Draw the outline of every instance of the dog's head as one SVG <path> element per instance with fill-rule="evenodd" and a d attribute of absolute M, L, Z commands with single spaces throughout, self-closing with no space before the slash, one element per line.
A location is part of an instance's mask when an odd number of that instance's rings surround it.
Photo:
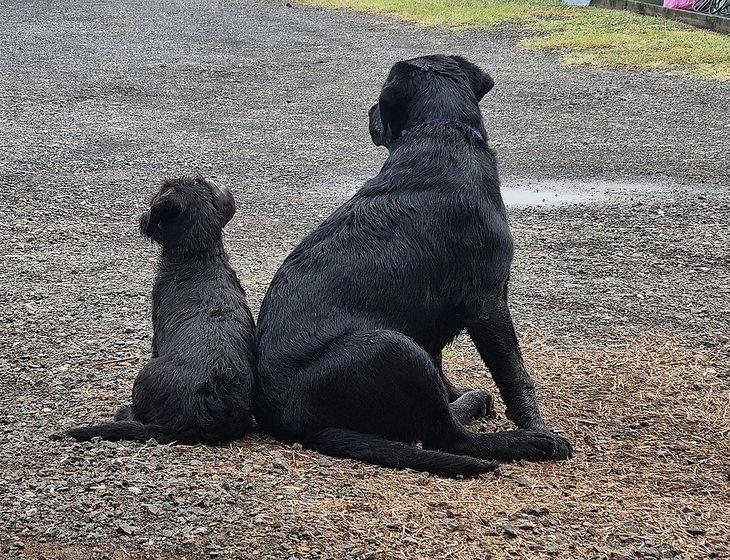
<path fill-rule="evenodd" d="M 164 245 L 172 243 L 192 243 L 198 247 L 205 247 L 219 239 L 223 228 L 235 214 L 236 207 L 234 198 L 230 190 L 200 176 L 165 180 L 159 192 L 152 199 L 149 209 L 140 216 L 140 230 L 142 234 Z"/>
<path fill-rule="evenodd" d="M 476 65 L 460 56 L 430 55 L 396 63 L 392 68 L 383 87 L 378 102 L 369 109 L 369 130 L 374 143 L 388 147 L 402 135 L 403 130 L 428 118 L 452 118 L 465 121 L 480 120 L 478 104 L 483 97 L 494 85 L 493 79 Z"/>

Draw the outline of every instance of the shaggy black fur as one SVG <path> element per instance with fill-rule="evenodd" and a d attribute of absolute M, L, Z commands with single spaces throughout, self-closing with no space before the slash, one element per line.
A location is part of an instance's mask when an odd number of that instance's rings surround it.
<path fill-rule="evenodd" d="M 254 342 L 254 323 L 242 288 L 224 250 L 221 231 L 235 213 L 235 201 L 230 191 L 200 177 L 167 180 L 152 201 L 151 208 L 140 217 L 140 231 L 163 246 L 153 293 L 153 356 L 135 380 L 131 405 L 120 409 L 113 423 L 73 428 L 67 434 L 85 441 L 95 436 L 110 440 L 128 439 L 145 441 L 154 437 L 159 443 L 218 443 L 240 438 L 249 428 L 252 418 L 252 395 L 255 363 Z"/>
<path fill-rule="evenodd" d="M 443 475 L 474 475 L 493 468 L 491 461 L 564 459 L 572 455 L 568 441 L 546 430 L 537 408 L 533 383 L 524 368 L 507 304 L 507 287 L 514 246 L 499 188 L 495 156 L 488 146 L 478 103 L 494 84 L 491 77 L 461 57 L 435 55 L 399 62 L 392 68 L 375 107 L 370 110 L 370 128 L 374 143 L 386 146 L 390 153 L 381 171 L 298 245 L 276 274 L 262 304 L 257 332 L 258 378 L 255 414 L 260 425 L 280 438 L 298 441 L 321 452 L 399 468 L 407 467 Z M 492 433 L 473 433 L 462 423 L 483 412 L 489 396 L 480 391 L 465 392 L 452 387 L 439 368 L 442 349 L 465 327 L 494 377 L 511 418 L 521 430 Z M 409 444 L 420 441 L 424 449 Z"/>

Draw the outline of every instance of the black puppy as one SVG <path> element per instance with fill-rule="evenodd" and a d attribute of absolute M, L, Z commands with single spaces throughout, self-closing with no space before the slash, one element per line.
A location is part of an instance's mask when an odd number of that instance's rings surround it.
<path fill-rule="evenodd" d="M 254 359 L 254 323 L 242 288 L 229 262 L 222 243 L 222 229 L 235 214 L 235 201 L 230 191 L 202 178 L 167 180 L 152 201 L 150 209 L 140 217 L 141 233 L 162 245 L 162 253 L 153 290 L 153 339 L 152 358 L 140 372 L 134 384 L 131 407 L 121 407 L 114 422 L 70 429 L 68 435 L 86 441 L 96 435 L 109 440 L 130 439 L 144 441 L 152 437 L 161 443 L 175 442 L 184 444 L 225 442 L 243 436 L 251 424 Z"/>
<path fill-rule="evenodd" d="M 507 287 L 513 252 L 512 240 L 500 192 L 495 156 L 487 144 L 478 102 L 494 86 L 491 78 L 468 60 L 453 56 L 428 56 L 394 64 L 371 115 L 370 129 L 375 143 L 386 146 L 390 153 L 381 171 L 298 245 L 277 272 L 262 304 L 257 332 L 258 371 L 255 414 L 261 426 L 279 437 L 300 442 L 320 452 L 398 468 L 410 468 L 443 475 L 473 475 L 494 468 L 490 461 L 566 459 L 572 454 L 569 442 L 545 429 L 538 410 L 533 385 L 523 364 L 507 304 Z M 463 393 L 450 385 L 439 368 L 442 349 L 465 327 L 496 381 L 510 417 L 522 430 L 474 434 L 462 424 L 483 411 L 488 396 L 480 390 Z M 421 441 L 422 448 L 408 444 Z"/>

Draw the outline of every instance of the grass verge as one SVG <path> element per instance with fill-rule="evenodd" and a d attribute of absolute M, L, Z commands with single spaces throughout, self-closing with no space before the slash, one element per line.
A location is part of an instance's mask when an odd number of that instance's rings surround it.
<path fill-rule="evenodd" d="M 520 25 L 528 36 L 519 43 L 526 49 L 560 51 L 566 63 L 599 67 L 624 67 L 647 68 L 723 81 L 730 81 L 730 37 L 667 20 L 622 11 L 562 6 L 558 0 L 478 0 L 474 1 L 422 0 L 301 0 L 306 4 L 332 8 L 340 8 L 384 14 L 429 26 L 445 26 L 463 30 L 507 24 Z"/>

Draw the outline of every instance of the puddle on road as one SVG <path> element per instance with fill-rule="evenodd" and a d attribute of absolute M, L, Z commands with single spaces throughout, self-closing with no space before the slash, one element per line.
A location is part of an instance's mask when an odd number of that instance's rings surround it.
<path fill-rule="evenodd" d="M 502 197 L 504 202 L 507 207 L 517 207 L 548 206 L 566 204 L 576 204 L 597 201 L 596 197 L 589 194 L 563 191 L 532 190 L 502 186 L 501 191 Z"/>
<path fill-rule="evenodd" d="M 579 204 L 595 204 L 603 202 L 623 200 L 638 198 L 648 198 L 661 194 L 667 195 L 672 191 L 672 185 L 666 184 L 619 180 L 579 180 L 565 179 L 543 180 L 506 177 L 502 182 L 501 193 L 506 206 L 511 207 L 528 207 Z"/>
<path fill-rule="evenodd" d="M 502 182 L 501 193 L 506 206 L 511 207 L 528 207 L 579 204 L 594 204 L 609 201 L 637 197 L 648 196 L 653 193 L 666 192 L 666 185 L 660 185 L 656 183 L 629 182 L 620 180 L 571 180 L 565 179 L 543 180 L 506 177 Z"/>
<path fill-rule="evenodd" d="M 667 195 L 671 198 L 672 185 L 664 183 L 641 182 L 620 180 L 586 180 L 558 179 L 544 180 L 507 177 L 502 180 L 501 193 L 506 206 L 510 208 L 552 206 L 579 204 L 596 204 L 605 202 L 640 198 L 644 199 L 661 194 Z M 362 185 L 366 179 L 341 178 L 338 182 L 338 188 L 334 194 L 330 188 L 329 193 L 347 197 L 353 195 Z"/>

